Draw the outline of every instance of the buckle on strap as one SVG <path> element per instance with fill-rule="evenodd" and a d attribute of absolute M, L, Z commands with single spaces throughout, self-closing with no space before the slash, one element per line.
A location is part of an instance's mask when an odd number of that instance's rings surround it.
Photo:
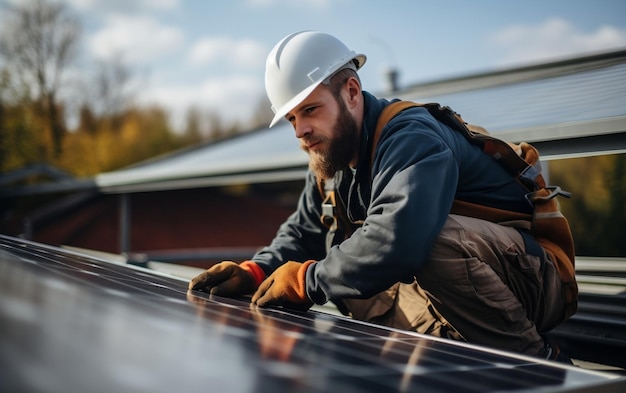
<path fill-rule="evenodd" d="M 535 188 L 537 184 L 536 178 L 539 176 L 542 170 L 539 160 L 535 165 L 528 165 L 519 175 L 519 177 L 523 184 L 524 184 L 531 189 Z M 545 187 L 548 188 L 550 187 Z"/>
<path fill-rule="evenodd" d="M 541 202 L 545 202 L 550 200 L 559 195 L 569 198 L 571 197 L 571 193 L 563 190 L 558 186 L 546 186 L 544 188 L 534 192 L 527 193 L 525 196 L 526 199 L 532 207 L 537 201 Z M 548 195 L 544 195 L 538 196 L 538 194 L 544 190 L 548 190 L 549 191 Z"/>
<path fill-rule="evenodd" d="M 331 230 L 337 230 L 336 208 L 336 204 L 335 195 L 334 191 L 329 191 L 326 196 L 321 205 L 322 209 L 322 213 L 320 217 L 321 222 L 327 227 Z"/>

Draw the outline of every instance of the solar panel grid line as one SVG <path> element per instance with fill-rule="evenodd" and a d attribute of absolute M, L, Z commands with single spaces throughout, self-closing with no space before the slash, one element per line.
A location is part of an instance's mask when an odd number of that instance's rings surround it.
<path fill-rule="evenodd" d="M 304 312 L 275 308 L 259 309 L 249 304 L 249 299 L 227 299 L 199 292 L 188 292 L 185 280 L 134 267 L 129 267 L 47 246 L 0 237 L 0 321 L 6 321 L 9 334 L 1 337 L 0 380 L 13 370 L 9 386 L 28 387 L 29 372 L 59 388 L 45 391 L 65 391 L 69 388 L 84 387 L 91 381 L 58 364 L 48 365 L 62 351 L 73 366 L 104 386 L 91 391 L 125 390 L 129 387 L 143 386 L 153 391 L 166 391 L 176 387 L 210 383 L 230 391 L 255 392 L 351 392 L 408 391 L 437 392 L 460 391 L 471 392 L 523 390 L 563 391 L 597 386 L 613 376 L 584 371 L 449 341 L 359 322 L 343 317 L 311 311 Z M 35 345 L 17 331 L 26 327 L 41 345 Z M 20 318 L 11 302 L 23 305 L 31 317 Z M 18 366 L 10 367 L 7 353 L 14 356 Z M 49 375 L 50 368 L 63 378 Z M 88 351 L 82 346 L 86 343 L 91 345 Z"/>
<path fill-rule="evenodd" d="M 70 343 L 72 342 L 68 343 L 68 344 L 72 344 Z"/>
<path fill-rule="evenodd" d="M 375 337 L 369 338 L 359 337 L 358 340 L 353 340 L 353 337 L 343 334 L 331 334 L 331 340 L 346 338 L 343 344 L 349 348 L 353 341 L 358 341 L 359 349 L 355 354 L 360 357 L 369 353 L 362 351 L 368 347 L 376 351 L 376 356 L 371 359 L 379 359 L 379 349 L 382 353 L 385 349 L 380 350 L 379 345 L 380 337 Z M 400 352 L 391 344 L 392 348 L 386 350 L 386 361 L 390 354 L 400 354 L 402 362 L 397 362 L 398 364 L 402 364 L 406 359 L 406 354 L 411 353 L 416 349 L 420 349 L 420 343 L 424 341 L 423 339 L 415 339 L 408 343 L 407 339 L 399 340 L 395 344 L 405 344 L 410 350 Z M 428 372 L 437 371 L 437 365 L 448 370 L 453 369 L 448 362 L 436 359 L 428 360 L 429 366 Z M 468 363 L 459 366 L 459 369 L 466 370 L 473 368 L 480 369 L 480 368 L 493 367 L 493 365 L 489 365 L 486 361 L 474 358 L 467 357 L 478 364 L 470 367 Z M 324 342 L 324 337 L 316 337 L 316 342 Z M 276 319 L 281 323 L 285 322 L 284 320 L 270 317 L 265 322 L 271 319 Z M 393 340 L 387 336 L 386 343 L 390 344 Z M 303 326 L 294 322 L 293 327 L 301 327 Z M 463 357 L 456 353 L 457 360 Z M 423 367 L 418 367 L 414 369 L 427 370 Z M 316 332 L 303 332 L 306 334 L 312 334 Z M 396 361 L 390 363 L 396 367 Z M 344 349 L 344 354 L 348 354 L 348 351 Z M 281 330 L 280 325 L 275 328 Z M 438 351 L 444 353 L 447 351 Z M 448 352 L 452 355 L 452 351 Z M 279 335 L 279 333 L 274 334 Z"/>
<path fill-rule="evenodd" d="M 351 337 L 344 334 L 340 334 L 324 331 L 321 332 L 313 326 L 310 327 L 305 324 L 290 324 L 280 319 L 271 316 L 271 312 L 264 311 L 260 311 L 252 314 L 256 322 L 263 327 L 263 334 L 260 335 L 266 337 L 263 341 L 265 351 L 269 351 L 273 350 L 284 353 L 282 357 L 284 359 L 292 355 L 284 352 L 285 341 L 295 338 L 295 339 L 306 340 L 308 336 L 310 341 L 315 345 L 325 349 L 331 349 L 330 344 L 338 340 L 348 345 L 356 341 Z M 362 360 L 375 361 L 378 357 L 367 349 L 377 350 L 378 346 L 376 343 L 372 345 L 373 340 L 380 342 L 380 338 L 370 337 L 359 337 L 358 341 L 361 345 L 358 350 L 344 350 L 342 354 L 344 356 Z M 298 333 L 294 334 L 293 328 L 299 329 Z"/>
<path fill-rule="evenodd" d="M 115 285 L 128 288 L 134 291 L 143 292 L 152 296 L 156 294 L 153 289 L 160 287 L 167 290 L 173 289 L 163 284 L 157 284 L 153 281 L 155 277 L 142 272 L 135 274 L 143 278 L 139 279 L 122 271 L 119 272 L 114 269 L 106 269 L 99 265 L 95 264 L 81 264 L 77 266 L 75 261 L 69 261 L 60 260 L 57 264 L 49 265 L 41 265 L 41 268 L 46 269 L 64 274 L 60 268 L 66 268 L 68 272 L 64 275 L 74 279 L 72 272 L 89 278 L 88 282 L 93 282 L 93 280 L 101 280 L 103 285 Z M 44 260 L 55 261 L 55 259 L 41 254 L 40 257 Z M 173 292 L 185 294 L 185 290 L 181 289 Z M 84 269 L 86 267 L 91 269 Z"/>
<path fill-rule="evenodd" d="M 306 330 L 317 330 L 305 324 L 301 325 L 280 319 L 272 316 L 274 309 L 252 315 L 264 315 L 262 320 L 256 319 L 256 321 L 261 322 L 261 326 L 265 326 L 261 335 L 262 348 L 263 353 L 268 354 L 272 353 L 279 357 L 269 364 L 276 366 L 276 362 L 289 360 L 291 363 L 304 364 L 308 363 L 306 353 L 301 356 L 295 351 L 289 349 L 285 350 L 285 342 L 292 338 L 304 339 L 308 336 L 309 340 L 303 341 L 305 347 L 314 346 L 319 349 L 316 353 L 327 351 L 331 354 L 335 349 L 332 344 L 339 337 L 350 338 L 346 335 L 330 334 L 324 332 L 320 336 Z M 307 372 L 307 378 L 313 378 L 316 374 L 323 375 L 334 375 L 338 378 L 342 375 L 354 377 L 370 377 L 377 374 L 383 376 L 390 372 L 386 370 L 373 371 L 370 364 L 378 358 L 367 351 L 349 351 L 342 347 L 341 356 L 341 366 L 335 370 L 321 369 L 314 369 Z M 302 328 L 302 332 L 294 336 L 293 331 L 287 328 L 289 326 Z M 388 389 L 393 387 L 385 385 L 385 378 L 376 383 L 382 388 Z M 359 338 L 359 340 L 373 340 L 377 338 Z M 367 366 L 360 366 L 361 362 Z M 393 364 L 388 367 L 393 369 Z M 347 340 L 353 343 L 354 340 Z M 324 337 L 326 333 L 329 337 Z"/>
<path fill-rule="evenodd" d="M 434 371 L 432 369 L 429 371 Z M 465 367 L 466 370 L 468 367 Z"/>
<path fill-rule="evenodd" d="M 423 357 L 421 362 L 429 363 L 429 372 L 436 371 L 436 365 L 440 365 L 444 367 L 448 370 L 456 368 L 450 367 L 450 363 L 441 358 L 441 354 L 448 354 L 451 361 L 454 356 L 456 363 L 465 358 L 467 362 L 457 367 L 461 370 L 492 368 L 497 356 L 491 356 L 488 354 L 480 353 L 481 357 L 471 356 L 470 352 L 466 351 L 467 355 L 462 354 L 463 350 L 459 350 L 459 343 L 450 346 L 449 350 L 446 349 L 445 344 L 451 344 L 446 340 L 434 337 L 429 337 L 427 341 L 422 338 L 406 338 L 394 340 L 392 337 L 386 337 L 386 343 L 391 345 L 395 342 L 409 344 L 413 349 L 420 348 L 420 344 L 427 344 L 439 340 L 442 342 L 441 348 L 438 348 L 437 352 L 439 356 L 436 358 L 430 359 Z M 503 367 L 511 367 L 519 365 L 530 364 L 528 359 L 515 361 L 508 359 L 509 363 L 500 365 Z M 411 335 L 422 336 L 412 332 L 394 332 L 392 328 L 392 334 L 402 334 L 409 337 Z M 363 343 L 367 344 L 367 340 L 359 339 L 359 343 Z M 469 361 L 477 364 L 470 366 Z"/>
<path fill-rule="evenodd" d="M 89 270 L 68 268 L 65 272 L 57 267 L 42 266 L 41 268 L 66 277 L 93 283 L 100 283 L 106 285 L 105 287 L 98 287 L 99 290 L 109 290 L 117 288 L 120 293 L 125 293 L 124 289 L 132 289 L 137 292 L 144 292 L 154 297 L 154 292 L 140 286 L 144 284 L 152 289 L 156 288 L 147 281 L 144 283 L 140 282 L 128 283 L 98 274 Z"/>

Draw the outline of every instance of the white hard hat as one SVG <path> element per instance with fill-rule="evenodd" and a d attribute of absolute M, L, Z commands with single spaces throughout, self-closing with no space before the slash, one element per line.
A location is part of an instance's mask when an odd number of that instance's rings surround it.
<path fill-rule="evenodd" d="M 270 127 L 274 126 L 278 121 L 299 104 L 321 83 L 327 78 L 347 64 L 351 64 L 355 61 L 355 70 L 361 69 L 366 60 L 366 56 L 355 52 L 349 49 L 335 37 L 325 33 L 310 31 L 303 31 L 290 34 L 284 38 L 272 49 L 267 58 L 265 76 L 265 89 L 275 115 L 271 122 Z"/>

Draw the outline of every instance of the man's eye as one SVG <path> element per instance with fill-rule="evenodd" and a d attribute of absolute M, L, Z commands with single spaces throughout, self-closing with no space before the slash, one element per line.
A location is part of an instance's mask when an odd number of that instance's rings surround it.
<path fill-rule="evenodd" d="M 312 113 L 316 108 L 317 107 L 309 107 L 305 109 L 305 112 L 308 113 Z"/>

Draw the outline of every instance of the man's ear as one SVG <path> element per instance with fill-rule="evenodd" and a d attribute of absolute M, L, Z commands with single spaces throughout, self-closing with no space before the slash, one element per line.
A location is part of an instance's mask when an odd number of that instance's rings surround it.
<path fill-rule="evenodd" d="M 346 104 L 348 108 L 353 109 L 356 107 L 361 97 L 361 87 L 359 81 L 354 77 L 350 77 L 345 85 L 345 94 Z"/>

